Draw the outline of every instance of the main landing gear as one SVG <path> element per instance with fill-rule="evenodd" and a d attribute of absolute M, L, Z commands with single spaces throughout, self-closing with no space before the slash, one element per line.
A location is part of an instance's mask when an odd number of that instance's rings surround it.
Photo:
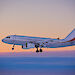
<path fill-rule="evenodd" d="M 37 44 L 36 43 L 35 48 L 37 48 L 36 52 L 39 53 L 37 52 L 42 52 L 42 51 L 41 47 L 40 50 L 38 50 L 39 46 L 39 44 Z"/>
<path fill-rule="evenodd" d="M 14 46 L 16 45 L 13 45 L 12 50 L 14 50 Z"/>
<path fill-rule="evenodd" d="M 40 52 L 42 52 L 42 49 L 40 49 Z"/>
<path fill-rule="evenodd" d="M 41 47 L 39 51 L 38 49 L 38 47 L 36 51 L 38 54 L 38 52 L 42 52 L 42 51 Z"/>

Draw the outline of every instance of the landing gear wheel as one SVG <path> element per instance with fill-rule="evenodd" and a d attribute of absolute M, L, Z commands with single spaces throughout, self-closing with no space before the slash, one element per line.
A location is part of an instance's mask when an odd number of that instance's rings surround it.
<path fill-rule="evenodd" d="M 12 50 L 14 50 L 14 46 L 16 45 L 13 45 Z"/>
<path fill-rule="evenodd" d="M 14 48 L 11 49 L 14 50 Z"/>
<path fill-rule="evenodd" d="M 42 49 L 40 49 L 40 52 L 42 52 Z"/>

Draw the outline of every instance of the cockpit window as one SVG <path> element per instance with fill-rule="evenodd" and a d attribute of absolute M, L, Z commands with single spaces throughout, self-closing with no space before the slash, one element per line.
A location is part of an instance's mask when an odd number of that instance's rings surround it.
<path fill-rule="evenodd" d="M 11 37 L 7 37 L 5 38 L 9 38 Z"/>

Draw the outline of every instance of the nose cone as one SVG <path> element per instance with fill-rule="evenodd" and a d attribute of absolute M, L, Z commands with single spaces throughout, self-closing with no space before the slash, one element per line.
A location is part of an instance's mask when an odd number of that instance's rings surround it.
<path fill-rule="evenodd" d="M 2 42 L 4 42 L 4 39 L 2 39 Z"/>
<path fill-rule="evenodd" d="M 5 42 L 5 39 L 2 39 L 2 42 Z"/>

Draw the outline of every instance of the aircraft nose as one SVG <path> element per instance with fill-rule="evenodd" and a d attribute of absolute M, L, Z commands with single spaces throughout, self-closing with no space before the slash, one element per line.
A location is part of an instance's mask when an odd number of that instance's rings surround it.
<path fill-rule="evenodd" d="M 5 39 L 2 39 L 2 42 L 5 42 Z"/>

